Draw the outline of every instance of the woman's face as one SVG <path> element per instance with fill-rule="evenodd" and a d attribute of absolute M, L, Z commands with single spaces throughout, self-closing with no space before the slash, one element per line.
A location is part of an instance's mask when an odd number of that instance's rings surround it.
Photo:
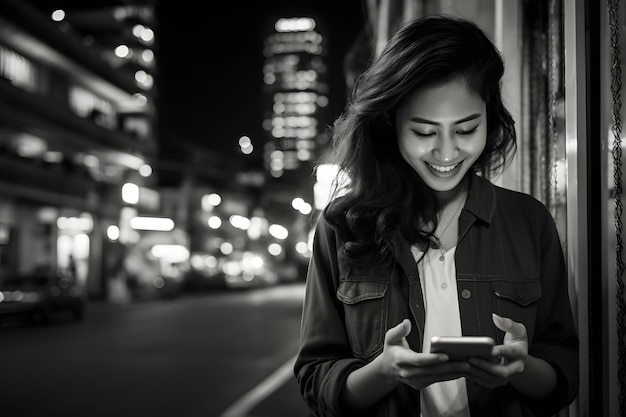
<path fill-rule="evenodd" d="M 456 189 L 485 148 L 487 132 L 486 105 L 482 98 L 468 89 L 463 81 L 456 80 L 439 86 L 420 89 L 408 96 L 406 100 L 398 109 L 395 116 L 396 128 L 400 153 L 407 162 L 430 188 L 437 192 L 445 193 Z"/>

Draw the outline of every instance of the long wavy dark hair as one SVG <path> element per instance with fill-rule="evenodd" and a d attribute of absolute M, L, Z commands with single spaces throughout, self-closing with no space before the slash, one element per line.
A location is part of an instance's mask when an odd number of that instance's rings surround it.
<path fill-rule="evenodd" d="M 425 224 L 436 225 L 438 206 L 434 193 L 401 156 L 393 120 L 397 109 L 404 99 L 420 88 L 439 85 L 454 80 L 462 80 L 470 90 L 478 94 L 486 102 L 487 124 L 487 137 L 485 149 L 472 167 L 479 175 L 488 176 L 504 170 L 516 150 L 516 137 L 513 119 L 503 104 L 500 91 L 504 67 L 502 57 L 492 42 L 474 22 L 454 17 L 441 15 L 421 18 L 405 26 L 391 38 L 382 52 L 358 79 L 344 113 L 338 117 L 330 128 L 331 146 L 322 161 L 338 165 L 339 171 L 333 197 L 322 213 L 326 220 L 337 229 L 344 243 L 343 250 L 349 260 L 358 261 L 386 262 L 392 258 L 388 241 L 399 230 L 409 242 L 424 245 L 428 244 L 432 233 L 419 226 Z"/>

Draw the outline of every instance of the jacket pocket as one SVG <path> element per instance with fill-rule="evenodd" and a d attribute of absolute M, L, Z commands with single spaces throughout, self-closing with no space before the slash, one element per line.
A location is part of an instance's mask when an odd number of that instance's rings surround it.
<path fill-rule="evenodd" d="M 345 315 L 345 323 L 349 341 L 354 355 L 359 358 L 366 358 L 380 349 L 383 345 L 386 326 L 387 308 L 388 301 L 386 296 L 389 284 L 371 281 L 347 281 L 340 281 L 336 295 L 339 300 L 343 303 Z"/>
<path fill-rule="evenodd" d="M 524 324 L 527 330 L 529 344 L 532 340 L 534 332 L 534 325 L 536 317 L 537 302 L 542 296 L 540 280 L 535 280 L 520 281 L 506 280 L 497 280 L 491 281 L 491 287 L 495 297 L 495 310 L 501 316 L 510 318 L 515 321 Z"/>

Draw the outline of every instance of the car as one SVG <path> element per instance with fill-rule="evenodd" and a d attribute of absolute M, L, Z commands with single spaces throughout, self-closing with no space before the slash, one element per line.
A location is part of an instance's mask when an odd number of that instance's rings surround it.
<path fill-rule="evenodd" d="M 85 290 L 79 285 L 75 276 L 66 271 L 35 271 L 28 273 L 11 275 L 0 277 L 0 319 L 16 317 L 24 318 L 31 322 L 49 323 L 57 316 L 65 314 L 77 321 L 83 320 L 86 302 Z"/>

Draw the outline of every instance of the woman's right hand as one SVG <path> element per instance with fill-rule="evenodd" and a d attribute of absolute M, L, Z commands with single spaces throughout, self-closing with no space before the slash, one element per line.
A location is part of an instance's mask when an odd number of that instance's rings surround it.
<path fill-rule="evenodd" d="M 406 337 L 411 332 L 411 321 L 405 318 L 401 323 L 387 331 L 385 335 L 384 348 L 380 360 L 383 374 L 391 381 L 404 384 L 418 390 L 436 382 L 451 380 L 466 376 L 471 367 L 470 363 L 458 361 L 449 361 L 448 355 L 441 353 L 417 353 L 409 347 Z"/>

